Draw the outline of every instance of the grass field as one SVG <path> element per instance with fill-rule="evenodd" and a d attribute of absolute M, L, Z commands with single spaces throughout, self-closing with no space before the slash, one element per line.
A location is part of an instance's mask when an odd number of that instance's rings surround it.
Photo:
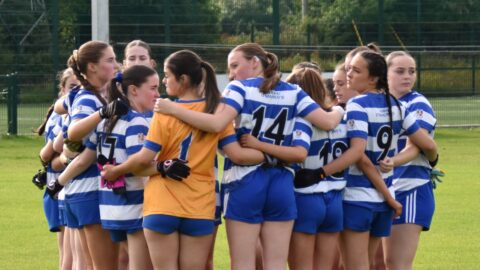
<path fill-rule="evenodd" d="M 480 126 L 480 96 L 471 96 L 473 97 L 449 98 L 431 98 L 429 99 L 437 115 L 438 123 L 439 126 L 446 125 L 475 125 Z M 18 107 L 18 135 L 28 135 L 41 123 L 50 104 L 20 104 Z M 0 134 L 7 134 L 7 108 L 5 104 L 0 104 Z"/>
<path fill-rule="evenodd" d="M 480 160 L 480 129 L 439 129 L 436 134 L 441 156 L 439 167 L 447 171 L 447 177 L 435 192 L 437 205 L 431 231 L 423 234 L 415 263 L 415 269 L 478 269 L 480 262 L 479 256 L 480 244 L 480 215 L 478 211 L 480 184 L 480 173 L 476 170 Z M 0 144 L 0 202 L 0 269 L 56 269 L 57 257 L 55 235 L 48 231 L 42 208 L 42 192 L 32 185 L 30 181 L 33 174 L 39 167 L 37 155 L 42 143 L 41 138 L 23 137 L 0 137 Z M 228 249 L 224 229 L 221 225 L 216 246 L 215 261 L 216 269 L 228 269 Z"/>

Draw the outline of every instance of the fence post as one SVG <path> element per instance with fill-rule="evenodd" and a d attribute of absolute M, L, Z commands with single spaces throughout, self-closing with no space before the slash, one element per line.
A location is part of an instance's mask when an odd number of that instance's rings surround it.
<path fill-rule="evenodd" d="M 417 62 L 417 91 L 421 91 L 421 73 L 422 69 L 421 62 L 421 51 L 418 55 Z"/>
<path fill-rule="evenodd" d="M 476 93 L 476 58 L 475 60 L 476 56 L 474 55 L 472 55 L 472 94 L 475 95 Z"/>
<path fill-rule="evenodd" d="M 8 84 L 7 101 L 8 123 L 8 134 L 11 135 L 17 135 L 17 114 L 18 96 L 17 73 L 12 73 L 8 75 L 7 76 Z"/>
<path fill-rule="evenodd" d="M 58 94 L 58 86 L 57 88 L 58 82 L 57 73 L 59 69 L 60 56 L 59 55 L 59 33 L 58 35 L 59 29 L 59 5 L 58 0 L 51 0 L 51 9 L 50 14 L 51 12 L 52 30 L 52 47 L 53 71 L 54 69 L 53 76 L 53 82 L 54 80 L 52 98 L 55 98 Z"/>
<path fill-rule="evenodd" d="M 250 40 L 253 43 L 255 43 L 255 22 L 252 22 L 251 25 Z"/>
<path fill-rule="evenodd" d="M 272 40 L 274 45 L 280 45 L 280 7 L 279 0 L 274 0 L 272 1 L 273 7 L 273 35 Z"/>

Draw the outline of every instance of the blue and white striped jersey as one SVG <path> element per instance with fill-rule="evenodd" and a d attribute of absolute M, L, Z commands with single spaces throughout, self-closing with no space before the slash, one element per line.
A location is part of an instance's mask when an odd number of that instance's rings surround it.
<path fill-rule="evenodd" d="M 365 139 L 367 143 L 365 153 L 375 166 L 378 162 L 386 157 L 392 157 L 396 152 L 398 138 L 401 132 L 407 135 L 414 134 L 419 128 L 413 115 L 408 113 L 404 106 L 400 104 L 400 110 L 393 97 L 391 97 L 393 126 L 393 130 L 390 126 L 389 114 L 386 102 L 385 95 L 380 93 L 368 93 L 352 98 L 347 104 L 347 135 L 349 139 L 357 138 Z M 351 203 L 381 210 L 387 207 L 384 197 L 377 191 L 366 176 L 353 164 L 349 169 L 347 175 L 347 184 L 344 195 L 344 201 Z M 393 171 L 386 173 L 382 173 L 383 179 L 394 197 L 394 191 L 392 186 L 393 176 Z"/>
<path fill-rule="evenodd" d="M 122 230 L 141 229 L 143 217 L 143 197 L 144 185 L 148 177 L 135 176 L 131 174 L 127 174 L 125 178 L 126 194 L 115 194 L 112 189 L 105 187 L 99 187 L 99 194 L 100 214 L 102 227 L 107 229 Z M 127 114 L 122 116 L 118 121 L 110 134 L 106 134 L 104 130 L 105 119 L 98 125 L 95 133 L 91 135 L 86 144 L 86 147 L 97 152 L 97 157 L 101 154 L 108 158 L 111 154 L 118 165 L 126 161 L 128 157 L 138 152 L 142 147 L 146 136 L 148 132 L 148 124 L 144 114 L 130 110 Z"/>
<path fill-rule="evenodd" d="M 304 134 L 310 134 L 310 146 L 307 157 L 303 164 L 301 164 L 301 168 L 310 169 L 317 169 L 326 165 L 343 154 L 348 148 L 348 141 L 346 131 L 345 120 L 342 120 L 340 124 L 332 130 L 327 132 L 316 127 L 310 126 L 311 131 Z M 344 175 L 344 171 L 329 176 L 319 182 L 318 183 L 308 187 L 297 189 L 294 191 L 301 193 L 325 193 L 334 190 L 341 190 L 345 187 L 346 183 Z"/>
<path fill-rule="evenodd" d="M 79 175 L 73 178 L 65 187 L 66 200 L 73 202 L 77 202 L 89 200 L 98 200 L 98 193 L 100 178 L 99 172 L 96 164 L 92 164 L 90 167 Z M 72 122 L 75 120 L 82 119 L 98 111 L 102 104 L 95 95 L 95 94 L 90 91 L 81 88 L 75 96 L 69 111 L 70 121 Z M 93 131 L 83 139 L 84 145 L 86 141 L 94 131 Z"/>
<path fill-rule="evenodd" d="M 257 138 L 261 141 L 277 145 L 290 146 L 294 145 L 294 133 L 295 117 L 303 118 L 311 112 L 319 107 L 299 86 L 281 81 L 269 92 L 265 94 L 259 91 L 260 86 L 264 79 L 258 77 L 239 81 L 233 81 L 228 84 L 223 94 L 225 103 L 235 109 L 238 113 L 235 122 L 236 133 L 238 137 L 244 134 L 250 134 Z M 253 166 L 232 166 L 225 178 L 225 183 L 240 180 L 247 174 L 256 169 L 259 165 Z"/>
<path fill-rule="evenodd" d="M 46 141 L 52 141 L 52 144 L 53 143 L 58 134 L 62 131 L 63 121 L 63 117 L 54 112 L 53 111 L 47 122 L 45 135 Z M 58 178 L 62 171 L 56 171 L 52 169 L 51 164 L 52 163 L 49 163 L 47 169 L 47 185 L 51 182 L 53 182 Z M 65 191 L 62 189 L 58 195 L 58 200 L 64 200 L 65 195 Z"/>
<path fill-rule="evenodd" d="M 427 159 L 424 155 L 420 154 L 417 158 L 406 164 L 395 168 L 394 173 L 394 186 L 396 191 L 407 191 L 430 182 L 430 174 L 431 168 Z M 429 134 L 433 139 L 436 122 L 435 114 L 429 101 L 421 94 L 415 91 L 412 91 L 401 97 L 400 100 L 415 118 L 420 127 L 428 131 Z M 401 151 L 405 147 L 407 139 L 406 135 L 402 133 L 398 141 L 398 151 Z"/>

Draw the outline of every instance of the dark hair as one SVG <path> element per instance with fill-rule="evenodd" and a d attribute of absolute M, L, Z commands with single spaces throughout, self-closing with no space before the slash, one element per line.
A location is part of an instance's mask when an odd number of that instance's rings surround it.
<path fill-rule="evenodd" d="M 133 47 L 137 46 L 142 47 L 146 49 L 150 58 L 152 59 L 152 55 L 151 48 L 147 43 L 141 40 L 134 40 L 130 42 L 126 45 L 124 52 L 124 58 L 126 58 L 128 49 L 132 47 Z"/>
<path fill-rule="evenodd" d="M 357 54 L 361 52 L 368 51 L 376 52 L 376 53 L 380 54 L 382 53 L 379 47 L 379 46 L 374 43 L 370 43 L 368 44 L 363 46 L 359 46 L 353 49 L 347 53 L 346 58 L 348 57 L 352 58 Z"/>
<path fill-rule="evenodd" d="M 298 84 L 312 99 L 324 109 L 328 109 L 328 105 L 326 104 L 325 99 L 327 93 L 322 77 L 319 72 L 315 69 L 311 68 L 300 68 L 302 69 L 297 69 L 292 72 L 289 76 L 286 81 L 290 83 Z"/>
<path fill-rule="evenodd" d="M 128 99 L 128 90 L 129 86 L 133 85 L 139 87 L 147 81 L 148 77 L 149 77 L 158 73 L 155 70 L 149 67 L 141 65 L 134 65 L 123 72 L 122 76 L 117 76 L 111 81 L 109 89 L 108 89 L 110 100 L 120 99 L 127 103 L 130 108 L 131 105 Z M 115 126 L 119 118 L 118 116 L 114 116 L 114 117 L 106 119 L 104 127 L 104 131 L 108 134 L 110 134 Z"/>
<path fill-rule="evenodd" d="M 386 102 L 388 107 L 390 126 L 393 130 L 393 120 L 392 113 L 391 96 L 395 100 L 396 104 L 401 112 L 399 101 L 394 97 L 390 95 L 388 84 L 387 75 L 387 66 L 385 58 L 381 54 L 371 51 L 363 51 L 360 55 L 367 63 L 368 70 L 369 76 L 377 78 L 376 87 L 377 90 L 382 90 L 385 92 Z"/>
<path fill-rule="evenodd" d="M 60 72 L 59 72 L 57 76 L 59 83 L 58 88 L 59 86 L 59 91 L 58 95 L 61 96 L 62 92 L 66 85 L 66 81 L 72 76 L 74 76 L 73 70 L 70 68 L 68 68 L 64 70 Z M 49 118 L 53 112 L 54 110 L 54 104 L 52 104 L 48 109 L 43 121 L 38 128 L 33 131 L 38 134 L 40 136 L 45 132 L 45 128 Z"/>
<path fill-rule="evenodd" d="M 89 41 L 80 46 L 79 50 L 74 50 L 72 54 L 69 58 L 67 62 L 68 67 L 72 68 L 73 71 L 77 78 L 85 89 L 92 91 L 101 102 L 104 106 L 106 103 L 105 99 L 99 94 L 97 89 L 90 83 L 86 77 L 88 63 L 98 63 L 103 55 L 105 49 L 111 46 L 105 42 L 99 41 Z"/>
<path fill-rule="evenodd" d="M 205 96 L 206 102 L 206 106 L 204 112 L 212 114 L 214 113 L 221 99 L 219 89 L 217 83 L 214 69 L 208 62 L 204 61 L 195 53 L 189 50 L 181 50 L 170 55 L 165 61 L 165 65 L 175 77 L 178 81 L 182 74 L 188 76 L 192 87 L 197 87 L 204 81 L 204 88 L 200 94 L 201 96 Z"/>
<path fill-rule="evenodd" d="M 323 81 L 327 91 L 326 90 L 326 94 L 332 102 L 336 100 L 336 97 L 334 89 L 334 83 L 332 78 L 325 78 L 327 79 L 323 79 Z"/>
<path fill-rule="evenodd" d="M 240 51 L 247 60 L 250 60 L 256 56 L 261 63 L 263 68 L 263 74 L 264 80 L 260 87 L 260 92 L 267 93 L 271 90 L 277 85 L 280 80 L 281 75 L 279 71 L 279 64 L 277 56 L 275 54 L 265 51 L 259 44 L 253 43 L 244 43 L 234 48 L 231 52 Z"/>

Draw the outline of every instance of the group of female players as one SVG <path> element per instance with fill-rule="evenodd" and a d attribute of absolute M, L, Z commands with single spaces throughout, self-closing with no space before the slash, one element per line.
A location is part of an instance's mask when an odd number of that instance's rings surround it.
<path fill-rule="evenodd" d="M 60 268 L 68 269 L 213 269 L 213 249 L 221 208 L 225 221 L 232 269 L 285 269 L 287 261 L 290 269 L 372 269 L 382 239 L 387 269 L 411 269 L 421 231 L 429 229 L 434 207 L 430 171 L 439 159 L 433 138 L 435 116 L 429 103 L 420 93 L 412 91 L 416 74 L 414 59 L 406 52 L 394 52 L 384 57 L 375 46 L 361 46 L 348 53 L 344 62 L 336 68 L 333 78 L 336 99 L 330 98 L 324 85 L 319 67 L 314 63 L 300 63 L 294 67 L 286 82 L 282 81 L 277 56 L 254 43 L 239 44 L 228 55 L 228 74 L 231 81 L 222 94 L 217 85 L 213 67 L 194 52 L 185 49 L 171 54 L 164 60 L 162 80 L 168 95 L 176 97 L 174 101 L 159 98 L 158 89 L 160 82 L 148 44 L 135 40 L 127 45 L 122 69 L 117 63 L 111 45 L 91 40 L 72 53 L 61 81 L 61 97 L 56 103 L 45 127 L 46 144 L 41 153 L 42 162 L 48 165 L 48 188 L 43 200 L 50 231 L 59 231 Z M 225 156 L 220 196 L 216 181 L 217 155 Z"/>

